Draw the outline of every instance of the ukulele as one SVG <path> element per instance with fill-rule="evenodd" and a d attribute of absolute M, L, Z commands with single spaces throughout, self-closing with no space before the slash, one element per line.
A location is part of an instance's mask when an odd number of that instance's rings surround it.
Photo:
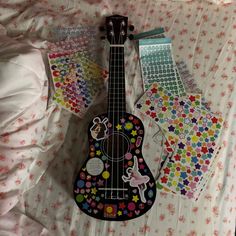
<path fill-rule="evenodd" d="M 125 83 L 124 60 L 124 44 L 127 37 L 127 28 L 128 18 L 120 15 L 114 15 L 106 18 L 107 38 L 110 44 L 109 72 L 108 87 L 108 102 L 107 113 L 95 117 L 90 123 L 88 129 L 88 136 L 89 146 L 88 157 L 84 163 L 78 174 L 74 184 L 74 198 L 76 203 L 81 210 L 88 215 L 102 220 L 117 221 L 129 220 L 140 216 L 147 212 L 152 206 L 155 200 L 156 194 L 156 187 L 154 178 L 142 155 L 142 145 L 144 137 L 144 126 L 139 118 L 126 112 Z"/>

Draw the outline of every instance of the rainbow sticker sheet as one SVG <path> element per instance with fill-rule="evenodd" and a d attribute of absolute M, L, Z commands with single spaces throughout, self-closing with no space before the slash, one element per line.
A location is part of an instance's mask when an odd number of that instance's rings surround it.
<path fill-rule="evenodd" d="M 165 145 L 167 155 L 161 164 L 160 173 L 158 179 L 157 187 L 165 191 L 179 194 L 188 198 L 196 200 L 207 181 L 214 165 L 219 146 L 219 139 L 223 123 L 222 118 L 205 109 L 201 109 L 200 104 L 201 96 L 192 94 L 182 98 L 173 95 L 165 90 L 157 83 L 153 83 L 137 103 L 136 108 L 153 119 L 164 132 L 166 140 Z"/>
<path fill-rule="evenodd" d="M 142 112 L 147 115 L 160 125 L 160 127 L 169 132 L 169 134 L 174 135 L 181 139 L 185 138 L 199 119 L 201 114 L 201 110 L 196 106 L 191 104 L 189 99 L 184 98 L 180 98 L 171 94 L 164 89 L 157 83 L 153 83 L 147 91 L 141 98 L 135 106 Z"/>
<path fill-rule="evenodd" d="M 152 83 L 157 82 L 164 88 L 169 91 L 173 94 L 179 96 L 183 96 L 186 94 L 184 86 L 178 71 L 178 69 L 175 63 L 172 52 L 171 39 L 169 38 L 156 38 L 152 39 L 139 39 L 139 50 L 141 70 L 143 80 L 144 84 L 144 90 L 147 90 Z"/>
<path fill-rule="evenodd" d="M 55 90 L 54 94 L 53 99 L 57 104 L 68 110 L 79 117 L 83 117 L 88 109 L 92 104 L 94 100 L 101 91 L 104 85 L 104 81 L 103 79 L 106 74 L 98 65 L 82 55 L 81 53 L 77 52 L 73 53 L 67 52 L 61 53 L 52 53 L 48 54 L 48 58 L 53 82 Z"/>

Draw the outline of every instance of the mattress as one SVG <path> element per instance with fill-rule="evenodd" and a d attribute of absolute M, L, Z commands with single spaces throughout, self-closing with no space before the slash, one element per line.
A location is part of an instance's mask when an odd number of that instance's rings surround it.
<path fill-rule="evenodd" d="M 13 0 L 0 3 L 0 84 L 0 135 L 0 236 L 29 235 L 51 236 L 77 235 L 86 236 L 123 235 L 136 236 L 141 235 L 176 236 L 233 236 L 235 232 L 236 214 L 236 159 L 235 155 L 236 141 L 235 137 L 236 133 L 235 119 L 236 115 L 235 93 L 236 61 L 236 3 L 216 4 L 209 1 L 145 1 L 111 1 L 107 0 L 71 1 L 37 1 Z M 83 118 L 77 117 L 54 103 L 52 99 L 52 89 L 46 57 L 48 42 L 54 37 L 52 29 L 91 26 L 97 27 L 103 24 L 105 17 L 112 14 L 126 15 L 135 27 L 135 34 L 161 27 L 165 29 L 165 36 L 172 39 L 173 54 L 175 61 L 184 61 L 194 77 L 195 82 L 212 111 L 223 117 L 224 123 L 221 138 L 221 149 L 213 173 L 196 202 L 158 189 L 154 206 L 144 215 L 132 220 L 119 222 L 98 220 L 88 216 L 78 209 L 73 198 L 73 183 L 82 164 L 86 160 L 87 146 L 87 127 L 92 118 L 107 109 L 103 94 L 87 112 Z M 138 113 L 135 104 L 144 93 L 136 42 L 128 40 L 125 44 L 126 92 L 127 111 L 141 117 L 145 128 L 145 137 L 143 147 L 143 155 L 154 176 L 158 175 L 159 155 L 159 147 L 153 138 L 158 131 L 158 127 L 151 119 Z M 98 44 L 102 46 L 101 58 L 107 58 L 107 44 L 99 40 Z M 104 61 L 103 68 L 108 66 Z"/>

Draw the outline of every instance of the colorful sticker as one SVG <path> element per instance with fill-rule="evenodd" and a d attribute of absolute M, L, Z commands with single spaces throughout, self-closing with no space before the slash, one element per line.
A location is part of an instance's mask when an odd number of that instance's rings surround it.
<path fill-rule="evenodd" d="M 109 154 L 109 149 L 105 148 L 105 153 L 104 148 L 107 139 L 97 139 L 97 136 L 89 138 L 89 158 L 83 165 L 76 179 L 74 186 L 74 191 L 75 201 L 82 211 L 89 215 L 100 219 L 115 220 L 128 220 L 142 215 L 150 209 L 154 202 L 156 194 L 156 184 L 151 172 L 144 160 L 142 154 L 142 144 L 144 132 L 144 128 L 140 119 L 133 115 L 125 113 L 125 115 L 113 122 L 108 121 L 106 133 L 110 135 L 106 137 L 108 138 L 113 135 L 121 137 L 125 136 L 129 140 L 127 151 L 123 153 L 126 149 L 123 142 L 116 143 L 114 147 L 111 151 L 116 153 L 115 157 Z M 100 123 L 107 123 L 107 115 L 101 115 L 93 120 L 90 125 L 90 129 Z M 122 155 L 116 152 L 121 149 Z M 98 170 L 94 167 L 98 164 Z M 118 158 L 120 155 L 123 158 Z"/>
<path fill-rule="evenodd" d="M 144 195 L 144 193 L 147 188 L 146 183 L 151 179 L 146 175 L 144 175 L 144 176 L 140 174 L 138 167 L 137 157 L 135 155 L 134 158 L 134 163 L 132 167 L 128 167 L 126 170 L 126 175 L 127 173 L 128 177 L 124 175 L 123 174 L 122 178 L 124 182 L 129 182 L 130 186 L 135 187 L 137 187 L 139 191 L 139 195 L 143 203 L 146 203 L 146 199 Z"/>
<path fill-rule="evenodd" d="M 65 109 L 82 118 L 86 112 L 102 89 L 104 85 L 104 79 L 105 74 L 99 66 L 77 52 L 75 53 L 70 53 L 66 52 L 64 53 L 52 53 L 48 54 L 49 63 L 55 91 L 53 98 L 54 101 Z"/>
<path fill-rule="evenodd" d="M 145 93 L 139 100 L 136 104 L 136 108 L 141 112 L 147 115 L 157 123 L 162 129 L 167 131 L 171 136 L 175 136 L 180 139 L 185 139 L 194 126 L 200 118 L 201 114 L 201 110 L 196 106 L 192 106 L 190 102 L 189 103 L 189 98 L 180 98 L 168 92 L 164 89 L 157 83 L 153 83 L 150 87 Z"/>
<path fill-rule="evenodd" d="M 99 158 L 94 157 L 94 158 L 89 159 L 86 165 L 86 168 L 89 174 L 93 176 L 96 176 L 101 174 L 104 168 L 104 166 L 103 161 Z"/>
<path fill-rule="evenodd" d="M 195 198 L 195 193 L 202 184 L 203 179 L 207 176 L 210 170 L 218 149 L 218 141 L 222 127 L 223 121 L 221 117 L 218 117 L 213 114 L 203 110 L 201 118 L 193 128 L 186 139 L 178 141 L 177 146 L 178 147 L 170 158 L 166 160 L 163 166 L 158 180 L 159 184 L 167 188 L 173 192 L 183 195 L 189 198 Z"/>
<path fill-rule="evenodd" d="M 109 119 L 105 118 L 101 121 L 99 117 L 97 117 L 93 119 L 93 123 L 94 123 L 92 127 L 90 128 L 91 136 L 96 140 L 101 140 L 105 138 L 107 134 L 107 127 L 106 122 L 107 124 L 108 120 Z"/>
<path fill-rule="evenodd" d="M 148 89 L 152 83 L 157 82 L 164 88 L 168 91 L 175 95 L 180 96 L 185 96 L 185 89 L 173 57 L 171 42 L 170 38 L 157 38 L 155 39 L 143 39 L 139 40 L 139 48 L 141 71 L 144 84 L 144 90 Z"/>

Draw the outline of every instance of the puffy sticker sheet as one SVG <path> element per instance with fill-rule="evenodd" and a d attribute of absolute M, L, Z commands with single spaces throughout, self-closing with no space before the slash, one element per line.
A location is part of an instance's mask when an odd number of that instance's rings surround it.
<path fill-rule="evenodd" d="M 172 52 L 171 39 L 169 38 L 155 38 L 151 39 L 139 39 L 139 49 L 140 61 L 142 76 L 144 84 L 144 90 L 147 90 L 152 83 L 156 82 L 160 83 L 161 86 L 175 95 L 182 96 L 186 94 L 184 86 L 179 74 L 176 64 L 175 64 Z"/>
<path fill-rule="evenodd" d="M 82 55 L 81 53 L 77 52 L 73 53 L 66 52 L 62 53 L 52 53 L 48 54 L 49 63 L 55 91 L 53 98 L 54 101 L 65 109 L 82 118 L 86 112 L 91 105 L 96 97 L 104 86 L 104 82 L 103 78 L 106 76 L 106 72 L 101 69 L 98 65 Z"/>

